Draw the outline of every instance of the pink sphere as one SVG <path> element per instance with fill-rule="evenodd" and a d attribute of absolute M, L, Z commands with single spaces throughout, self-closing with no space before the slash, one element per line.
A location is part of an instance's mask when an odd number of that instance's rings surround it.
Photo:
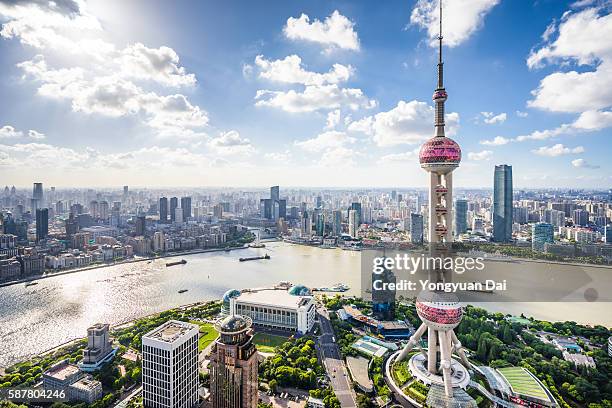
<path fill-rule="evenodd" d="M 433 137 L 424 143 L 421 148 L 419 156 L 420 164 L 424 167 L 433 167 L 437 165 L 452 166 L 458 166 L 461 160 L 461 149 L 455 141 L 446 137 Z"/>

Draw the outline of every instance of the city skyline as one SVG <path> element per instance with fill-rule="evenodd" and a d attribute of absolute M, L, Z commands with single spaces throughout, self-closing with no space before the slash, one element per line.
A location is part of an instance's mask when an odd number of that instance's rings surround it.
<path fill-rule="evenodd" d="M 29 186 L 34 180 L 59 187 L 128 185 L 143 186 L 263 187 L 261 180 L 294 187 L 396 187 L 427 186 L 427 176 L 418 167 L 418 146 L 431 136 L 433 117 L 430 89 L 436 74 L 429 40 L 438 33 L 431 1 L 390 2 L 376 8 L 347 2 L 278 4 L 266 10 L 250 5 L 239 7 L 208 3 L 177 7 L 161 3 L 153 5 L 64 1 L 45 8 L 32 1 L 15 5 L 0 1 L 2 63 L 0 89 L 11 103 L 0 113 L 0 166 L 8 184 Z M 448 134 L 463 147 L 466 160 L 456 172 L 455 188 L 492 187 L 494 164 L 512 164 L 515 188 L 561 187 L 610 188 L 612 166 L 605 158 L 612 101 L 605 91 L 610 80 L 609 7 L 600 2 L 516 2 L 489 0 L 459 8 L 450 0 L 444 6 L 457 22 L 447 28 L 445 54 L 454 62 L 449 68 Z M 500 23 L 520 15 L 524 28 Z M 571 79 L 571 98 L 564 94 Z M 253 17 L 264 24 L 247 24 Z"/>

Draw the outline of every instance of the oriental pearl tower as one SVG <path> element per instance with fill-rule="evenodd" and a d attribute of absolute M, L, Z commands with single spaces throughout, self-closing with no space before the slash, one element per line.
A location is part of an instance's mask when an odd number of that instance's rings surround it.
<path fill-rule="evenodd" d="M 461 407 L 473 406 L 468 395 L 464 391 L 471 379 L 467 369 L 471 366 L 458 339 L 453 330 L 461 321 L 463 314 L 463 308 L 455 293 L 425 290 L 417 296 L 415 304 L 417 313 L 423 323 L 411 337 L 404 349 L 397 354 L 396 362 L 405 360 L 414 348 L 420 350 L 410 358 L 408 368 L 415 378 L 431 387 L 428 397 L 428 406 Z M 461 158 L 461 149 L 455 141 L 445 136 L 445 102 L 448 97 L 443 81 L 442 38 L 442 1 L 440 0 L 440 19 L 438 76 L 437 87 L 432 95 L 435 106 L 435 135 L 422 145 L 419 156 L 421 167 L 429 173 L 429 225 L 428 234 L 431 256 L 443 256 L 452 241 L 452 173 L 459 165 Z M 437 269 L 429 271 L 429 282 L 445 282 L 449 271 Z M 420 348 L 420 339 L 427 331 L 427 349 Z M 453 358 L 454 353 L 458 355 L 463 364 Z"/>

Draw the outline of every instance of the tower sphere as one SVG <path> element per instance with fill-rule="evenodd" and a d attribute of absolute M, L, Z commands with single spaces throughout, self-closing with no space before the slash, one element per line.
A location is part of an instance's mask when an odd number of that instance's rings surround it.
<path fill-rule="evenodd" d="M 423 144 L 420 150 L 419 156 L 419 160 L 422 168 L 429 171 L 438 171 L 442 173 L 446 173 L 451 171 L 458 167 L 461 160 L 461 148 L 455 141 L 447 137 L 441 137 L 437 136 L 430 139 Z"/>
<path fill-rule="evenodd" d="M 463 308 L 455 294 L 440 292 L 422 291 L 417 298 L 416 305 L 417 314 L 427 326 L 440 330 L 445 331 L 453 329 L 461 322 L 463 314 Z"/>

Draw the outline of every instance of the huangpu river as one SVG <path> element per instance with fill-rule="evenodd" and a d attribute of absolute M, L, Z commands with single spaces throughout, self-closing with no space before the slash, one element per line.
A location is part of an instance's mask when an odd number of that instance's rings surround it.
<path fill-rule="evenodd" d="M 0 288 L 0 367 L 4 367 L 50 349 L 71 340 L 85 336 L 87 327 L 98 322 L 117 324 L 181 305 L 218 299 L 228 290 L 269 286 L 284 280 L 312 287 L 330 286 L 340 282 L 348 284 L 351 288 L 348 294 L 360 295 L 361 252 L 336 249 L 324 249 L 278 242 L 266 243 L 266 248 L 237 250 L 229 252 L 213 252 L 123 264 L 78 272 L 38 280 L 38 285 L 26 286 L 22 283 Z M 581 323 L 612 326 L 612 303 L 592 302 L 532 302 L 528 303 L 510 302 L 487 302 L 479 305 L 489 310 L 528 316 L 552 321 L 571 320 Z M 526 262 L 505 264 L 511 274 L 519 274 L 529 280 L 529 268 L 543 268 L 542 264 Z M 612 282 L 612 269 L 585 267 L 592 273 L 603 276 L 606 282 Z M 268 253 L 271 260 L 239 262 L 239 257 L 258 256 Z M 166 267 L 166 263 L 185 258 L 188 262 L 184 265 Z M 546 269 L 564 268 L 564 265 L 545 264 Z M 177 292 L 187 288 L 183 294 Z"/>

